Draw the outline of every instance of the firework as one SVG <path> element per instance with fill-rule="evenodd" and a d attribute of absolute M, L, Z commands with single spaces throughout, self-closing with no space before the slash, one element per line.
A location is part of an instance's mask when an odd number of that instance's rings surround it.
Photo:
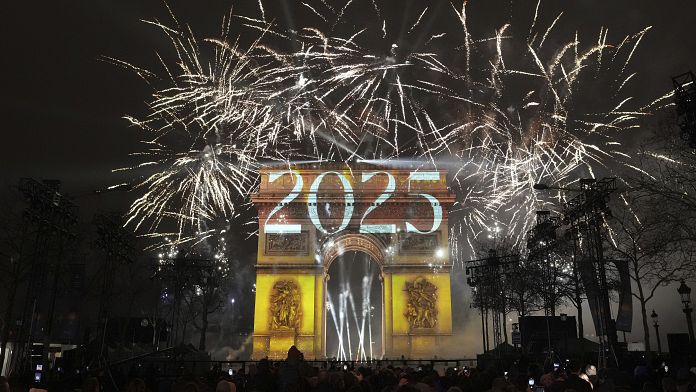
<path fill-rule="evenodd" d="M 624 93 L 633 76 L 629 63 L 646 29 L 615 44 L 608 43 L 607 29 L 601 29 L 591 44 L 583 44 L 576 34 L 564 39 L 558 27 L 561 15 L 548 26 L 539 24 L 540 3 L 536 4 L 529 27 L 517 28 L 515 20 L 496 29 L 493 36 L 478 38 L 469 32 L 466 7 L 450 11 L 453 25 L 459 26 L 458 37 L 441 31 L 429 32 L 429 8 L 419 10 L 403 37 L 391 38 L 389 26 L 376 1 L 368 3 L 379 23 L 355 27 L 341 35 L 346 13 L 357 4 L 357 0 L 335 8 L 324 1 L 299 3 L 318 19 L 317 25 L 287 31 L 266 19 L 267 10 L 260 8 L 261 18 L 230 14 L 223 20 L 221 36 L 202 40 L 175 20 L 169 25 L 150 21 L 168 36 L 178 56 L 172 61 L 162 60 L 164 72 L 151 72 L 117 60 L 111 60 L 138 73 L 154 87 L 149 113 L 144 119 L 128 118 L 146 134 L 141 164 L 131 168 L 143 176 L 137 187 L 145 193 L 131 205 L 130 222 L 147 230 L 154 237 L 166 235 L 183 243 L 215 230 L 215 222 L 233 220 L 257 185 L 260 162 L 337 161 L 420 159 L 424 164 L 447 167 L 452 175 L 451 187 L 459 199 L 451 217 L 453 249 L 473 248 L 472 240 L 496 222 L 520 241 L 528 228 L 535 210 L 545 205 L 531 187 L 538 182 L 565 185 L 581 175 L 592 176 L 599 167 L 614 171 L 616 161 L 630 168 L 630 158 L 620 140 L 651 108 L 639 105 Z M 232 23 L 254 39 L 248 44 L 230 31 Z M 273 47 L 293 47 L 290 52 Z"/>
<path fill-rule="evenodd" d="M 635 75 L 629 71 L 633 54 L 648 28 L 613 44 L 607 42 L 607 29 L 600 29 L 596 40 L 588 44 L 582 43 L 576 33 L 564 40 L 562 32 L 556 30 L 561 14 L 546 28 L 537 23 L 539 2 L 529 30 L 509 24 L 503 25 L 491 37 L 479 39 L 472 37 L 467 28 L 466 9 L 462 8 L 458 13 L 463 29 L 466 73 L 457 77 L 462 87 L 458 89 L 449 88 L 447 95 L 461 102 L 451 131 L 444 138 L 458 146 L 452 151 L 463 164 L 454 175 L 452 185 L 459 197 L 453 233 L 455 245 L 474 249 L 473 240 L 494 222 L 499 223 L 519 242 L 532 224 L 535 209 L 549 209 L 548 198 L 532 189 L 536 182 L 568 187 L 580 177 L 594 177 L 597 170 L 619 175 L 625 169 L 635 169 L 623 143 L 657 102 L 643 107 L 625 92 L 630 81 Z M 518 38 L 514 32 L 525 32 Z"/>
<path fill-rule="evenodd" d="M 223 20 L 221 37 L 198 41 L 187 26 L 180 26 L 174 18 L 172 27 L 156 21 L 149 22 L 167 35 L 177 55 L 172 63 L 162 60 L 165 77 L 116 59 L 108 59 L 135 72 L 154 87 L 149 114 L 143 119 L 127 117 L 130 122 L 145 131 L 144 150 L 135 154 L 143 160 L 139 165 L 120 170 L 149 171 L 135 187 L 145 191 L 131 206 L 128 223 L 145 228 L 153 238 L 165 236 L 176 243 L 201 240 L 215 231 L 214 221 L 228 221 L 236 216 L 236 210 L 257 185 L 257 170 L 261 160 L 288 162 L 296 160 L 336 161 L 398 157 L 404 153 L 399 144 L 399 127 L 422 133 L 407 120 L 408 113 L 418 115 L 416 105 L 405 95 L 410 86 L 402 83 L 399 73 L 402 68 L 412 68 L 430 55 L 412 54 L 397 61 L 394 46 L 387 56 L 371 55 L 355 43 L 358 34 L 348 38 L 327 37 L 317 29 L 305 28 L 298 32 L 277 32 L 272 25 L 258 19 L 228 16 Z M 231 20 L 239 21 L 257 36 L 245 49 L 229 33 Z M 299 43 L 297 52 L 285 53 L 272 49 L 263 42 L 267 36 Z"/>

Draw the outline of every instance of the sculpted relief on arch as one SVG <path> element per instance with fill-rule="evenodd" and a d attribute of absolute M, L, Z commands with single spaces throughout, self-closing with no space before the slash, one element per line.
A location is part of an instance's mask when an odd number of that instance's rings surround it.
<path fill-rule="evenodd" d="M 437 327 L 437 310 L 436 306 L 437 300 L 437 288 L 434 284 L 423 277 L 418 277 L 412 282 L 406 282 L 406 290 L 408 297 L 405 315 L 408 321 L 411 330 L 420 329 L 428 329 Z"/>
<path fill-rule="evenodd" d="M 379 237 L 373 234 L 366 235 L 366 234 L 349 233 L 341 235 L 336 238 L 331 240 L 329 246 L 325 246 L 323 253 L 323 260 L 327 261 L 332 261 L 342 254 L 349 251 L 361 251 L 368 255 L 379 264 L 383 264 L 385 259 L 384 249 L 385 245 L 381 243 Z M 326 263 L 325 268 L 328 269 L 330 263 Z"/>
<path fill-rule="evenodd" d="M 298 328 L 301 317 L 300 290 L 296 282 L 289 280 L 280 280 L 274 283 L 270 309 L 271 315 L 271 330 L 294 330 Z"/>

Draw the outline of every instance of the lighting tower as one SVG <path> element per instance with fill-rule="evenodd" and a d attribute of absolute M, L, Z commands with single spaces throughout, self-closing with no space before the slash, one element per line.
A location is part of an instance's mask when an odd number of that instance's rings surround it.
<path fill-rule="evenodd" d="M 45 317 L 43 357 L 43 365 L 48 367 L 49 346 L 53 328 L 54 314 L 63 259 L 66 254 L 66 247 L 74 243 L 78 208 L 72 201 L 60 193 L 60 180 L 46 180 L 42 182 L 29 178 L 21 178 L 19 184 L 19 189 L 28 205 L 24 213 L 25 223 L 36 226 L 36 233 L 34 239 L 34 251 L 29 270 L 29 280 L 23 313 L 20 322 L 21 327 L 17 339 L 18 347 L 13 356 L 13 364 L 28 359 L 29 368 L 33 369 L 31 349 L 34 343 L 34 329 L 44 293 L 48 292 L 47 307 Z M 55 251 L 53 257 L 47 253 L 49 249 Z M 53 280 L 47 288 L 49 276 Z"/>
<path fill-rule="evenodd" d="M 484 348 L 484 352 L 489 350 L 487 321 L 489 311 L 491 312 L 494 334 L 493 348 L 497 347 L 502 343 L 501 328 L 501 317 L 505 317 L 505 305 L 504 284 L 515 265 L 519 264 L 519 255 L 498 256 L 496 251 L 492 249 L 488 251 L 488 257 L 480 259 L 467 261 L 465 270 L 467 277 L 467 284 L 474 289 L 474 306 L 480 309 L 482 320 L 482 329 Z"/>
<path fill-rule="evenodd" d="M 599 319 L 600 330 L 598 334 L 600 341 L 600 347 L 599 366 L 606 367 L 609 363 L 609 358 L 613 359 L 612 365 L 617 365 L 616 348 L 617 344 L 615 327 L 611 321 L 611 315 L 606 270 L 606 263 L 603 253 L 603 238 L 602 231 L 605 217 L 610 215 L 608 204 L 610 194 L 616 190 L 616 178 L 602 178 L 598 181 L 594 179 L 580 179 L 580 193 L 565 203 L 563 211 L 564 224 L 570 225 L 572 229 L 576 229 L 583 240 L 583 250 L 588 257 L 590 264 L 586 263 L 581 269 L 585 275 L 592 275 L 586 281 L 596 282 L 594 303 L 589 303 L 596 308 Z M 586 287 L 590 296 L 590 287 Z"/>
<path fill-rule="evenodd" d="M 100 349 L 97 358 L 100 359 L 104 349 L 107 327 L 110 311 L 110 299 L 113 295 L 112 290 L 113 282 L 116 271 L 116 263 L 129 264 L 133 262 L 134 250 L 134 234 L 124 228 L 125 223 L 121 215 L 113 213 L 108 214 L 100 213 L 94 216 L 94 222 L 97 234 L 96 245 L 104 251 L 105 255 L 103 265 L 102 285 L 100 299 L 98 317 L 98 330 L 97 337 L 100 342 Z"/>

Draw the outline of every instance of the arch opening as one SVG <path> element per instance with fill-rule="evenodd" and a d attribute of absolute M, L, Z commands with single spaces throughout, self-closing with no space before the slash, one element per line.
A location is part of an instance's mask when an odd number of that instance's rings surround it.
<path fill-rule="evenodd" d="M 383 357 L 383 291 L 380 264 L 365 251 L 351 250 L 338 255 L 330 264 L 327 270 L 326 293 L 325 341 L 326 357 L 342 360 L 368 360 Z"/>

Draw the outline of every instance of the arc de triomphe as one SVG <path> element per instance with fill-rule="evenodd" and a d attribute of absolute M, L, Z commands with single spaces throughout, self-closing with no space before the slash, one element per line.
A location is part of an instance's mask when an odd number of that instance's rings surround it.
<path fill-rule="evenodd" d="M 454 201 L 446 186 L 446 171 L 387 167 L 363 164 L 349 167 L 343 164 L 306 164 L 289 167 L 265 167 L 260 171 L 261 180 L 259 190 L 251 199 L 258 210 L 259 230 L 253 345 L 253 358 L 284 358 L 290 346 L 295 345 L 310 359 L 326 358 L 326 287 L 329 265 L 344 252 L 359 251 L 366 253 L 379 264 L 382 295 L 382 358 L 432 358 L 451 340 L 452 328 L 450 279 L 451 264 L 448 247 L 448 209 Z"/>

